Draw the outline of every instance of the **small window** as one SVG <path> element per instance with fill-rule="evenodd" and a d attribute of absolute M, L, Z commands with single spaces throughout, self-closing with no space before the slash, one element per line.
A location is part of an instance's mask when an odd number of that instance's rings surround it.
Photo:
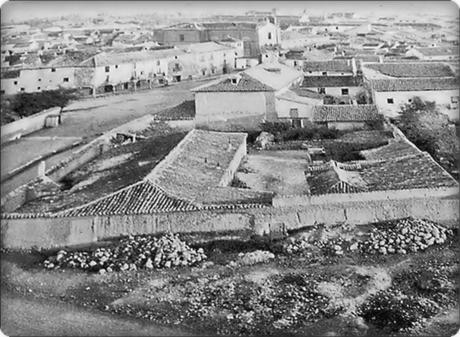
<path fill-rule="evenodd" d="M 105 66 L 105 72 L 110 72 L 110 66 Z"/>
<path fill-rule="evenodd" d="M 394 99 L 392 98 L 388 98 L 387 101 L 388 104 L 394 104 Z"/>
<path fill-rule="evenodd" d="M 185 41 L 185 37 L 184 34 L 180 34 L 179 36 L 179 40 L 182 42 Z"/>
<path fill-rule="evenodd" d="M 411 103 L 412 101 L 412 99 L 408 99 L 408 102 Z"/>
<path fill-rule="evenodd" d="M 115 65 L 115 69 L 118 69 L 118 65 Z"/>
<path fill-rule="evenodd" d="M 176 59 L 177 59 L 177 56 L 173 57 Z"/>
<path fill-rule="evenodd" d="M 301 128 L 302 126 L 302 124 L 301 119 L 292 119 L 292 120 L 291 124 L 293 128 Z"/>
<path fill-rule="evenodd" d="M 268 58 L 268 54 L 266 54 L 265 57 Z"/>
<path fill-rule="evenodd" d="M 37 80 L 40 82 L 43 80 L 40 78 Z"/>
<path fill-rule="evenodd" d="M 20 91 L 23 92 L 25 91 L 25 88 L 20 88 Z"/>
<path fill-rule="evenodd" d="M 157 66 L 160 66 L 160 60 L 157 60 Z"/>
<path fill-rule="evenodd" d="M 342 88 L 341 91 L 342 95 L 348 95 L 349 93 L 349 89 L 347 88 Z"/>
<path fill-rule="evenodd" d="M 326 89 L 324 88 L 318 88 L 318 92 L 321 94 L 325 94 L 326 93 Z"/>
<path fill-rule="evenodd" d="M 322 75 L 325 76 L 327 75 L 327 72 L 322 72 Z"/>
<path fill-rule="evenodd" d="M 239 53 L 235 52 L 235 56 L 238 56 L 238 54 Z"/>
<path fill-rule="evenodd" d="M 42 87 L 37 87 L 37 90 L 40 90 L 41 88 Z"/>
<path fill-rule="evenodd" d="M 51 68 L 51 72 L 56 72 L 56 69 L 55 68 Z"/>
<path fill-rule="evenodd" d="M 18 83 L 18 81 L 14 81 L 14 85 L 17 85 Z"/>
<path fill-rule="evenodd" d="M 297 66 L 297 61 L 294 61 L 293 64 L 295 66 Z"/>
<path fill-rule="evenodd" d="M 268 39 L 271 40 L 272 36 L 271 32 L 269 32 L 268 35 Z"/>
<path fill-rule="evenodd" d="M 312 72 L 313 71 L 309 71 L 310 75 Z"/>
<path fill-rule="evenodd" d="M 69 78 L 68 77 L 64 77 L 66 78 L 63 78 L 63 82 L 69 82 Z"/>
<path fill-rule="evenodd" d="M 451 97 L 451 102 L 454 103 L 458 103 L 459 97 L 458 96 L 456 97 Z"/>
<path fill-rule="evenodd" d="M 144 75 L 144 71 L 141 71 L 140 74 L 143 75 Z"/>
<path fill-rule="evenodd" d="M 0 94 L 5 94 L 5 90 L 0 90 Z"/>

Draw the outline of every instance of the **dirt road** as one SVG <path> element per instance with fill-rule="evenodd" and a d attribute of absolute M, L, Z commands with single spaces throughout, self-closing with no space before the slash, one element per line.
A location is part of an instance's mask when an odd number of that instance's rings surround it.
<path fill-rule="evenodd" d="M 103 313 L 92 310 L 84 310 L 69 304 L 25 298 L 9 293 L 3 293 L 1 299 L 1 331 L 8 336 L 187 336 L 192 335 L 179 329 L 172 329 L 132 319 L 126 319 Z"/>

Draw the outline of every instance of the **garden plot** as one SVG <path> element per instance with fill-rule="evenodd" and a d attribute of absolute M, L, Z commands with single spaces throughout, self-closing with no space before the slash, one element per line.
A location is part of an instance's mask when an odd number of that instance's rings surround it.
<path fill-rule="evenodd" d="M 309 189 L 305 177 L 305 172 L 308 161 L 307 151 L 295 150 L 290 151 L 262 151 L 254 153 L 248 155 L 246 161 L 242 164 L 237 173 L 237 178 L 244 182 L 250 188 L 255 190 L 270 191 L 274 192 L 280 195 L 300 195 L 308 193 Z"/>

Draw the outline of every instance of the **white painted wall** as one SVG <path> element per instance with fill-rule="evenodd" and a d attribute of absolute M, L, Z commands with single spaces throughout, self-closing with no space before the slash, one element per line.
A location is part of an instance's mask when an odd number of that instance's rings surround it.
<path fill-rule="evenodd" d="M 298 114 L 299 118 L 302 118 L 312 120 L 313 116 L 313 109 L 315 105 L 322 104 L 322 100 L 314 100 L 312 99 L 310 104 L 306 103 L 294 102 L 294 101 L 281 98 L 276 98 L 275 105 L 276 103 L 276 110 L 279 118 L 290 118 L 290 113 L 291 109 L 298 109 Z"/>
<path fill-rule="evenodd" d="M 460 96 L 458 90 L 439 90 L 437 91 L 410 91 L 388 92 L 375 92 L 374 95 L 375 103 L 383 114 L 387 116 L 396 116 L 400 110 L 401 106 L 405 104 L 410 103 L 409 100 L 418 95 L 422 100 L 429 101 L 435 101 L 438 106 L 445 107 L 452 105 L 451 98 Z M 392 98 L 394 102 L 393 104 L 388 103 L 386 99 Z"/>
<path fill-rule="evenodd" d="M 54 68 L 54 73 L 51 68 L 29 69 L 22 69 L 18 78 L 14 79 L 1 79 L 1 90 L 5 90 L 5 94 L 15 94 L 20 92 L 24 92 L 28 93 L 46 90 L 54 90 L 60 87 L 67 88 L 71 88 L 75 87 L 75 68 L 70 67 L 68 68 Z M 64 82 L 64 78 L 68 78 L 68 82 Z M 21 90 L 22 87 L 25 90 Z"/>
<path fill-rule="evenodd" d="M 259 27 L 258 32 L 259 42 L 259 46 L 270 45 L 274 45 L 279 43 L 280 41 L 280 35 L 279 28 L 275 25 L 271 23 L 268 22 L 262 26 Z M 269 32 L 271 36 L 269 38 Z"/>
<path fill-rule="evenodd" d="M 361 91 L 363 87 L 326 87 L 325 89 L 325 93 L 326 95 L 337 96 L 344 96 L 355 97 L 357 93 Z M 319 92 L 318 87 L 310 87 L 312 88 L 304 87 L 307 89 L 314 91 Z M 348 95 L 342 95 L 342 89 L 348 89 Z"/>

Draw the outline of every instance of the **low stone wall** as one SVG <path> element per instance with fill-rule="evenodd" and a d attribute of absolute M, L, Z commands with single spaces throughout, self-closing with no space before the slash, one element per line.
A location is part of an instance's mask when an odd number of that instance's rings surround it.
<path fill-rule="evenodd" d="M 28 117 L 20 119 L 14 122 L 1 126 L 1 144 L 15 139 L 19 137 L 39 130 L 45 127 L 45 123 L 48 116 L 53 115 L 59 114 L 61 107 L 55 107 L 43 111 Z"/>
<path fill-rule="evenodd" d="M 278 224 L 284 224 L 285 229 L 295 229 L 310 226 L 319 223 L 333 224 L 348 223 L 357 225 L 402 218 L 410 216 L 428 219 L 434 221 L 456 223 L 459 218 L 459 200 L 442 198 L 411 198 L 413 199 L 391 200 L 356 201 L 342 203 L 314 204 L 306 206 L 280 207 L 269 207 L 228 211 L 208 211 L 182 212 L 142 215 L 110 216 L 58 218 L 1 219 L 2 246 L 8 248 L 30 248 L 35 247 L 48 248 L 82 244 L 129 234 L 135 234 L 158 233 L 168 231 L 180 233 L 208 232 L 215 233 L 246 230 L 252 233 L 261 235 L 269 233 L 270 227 L 274 227 Z"/>
<path fill-rule="evenodd" d="M 426 189 L 391 190 L 353 193 L 329 194 L 308 196 L 310 195 L 280 196 L 275 196 L 273 199 L 273 206 L 278 207 L 285 207 L 307 205 L 317 204 L 340 203 L 364 201 L 393 200 L 400 200 L 414 198 L 428 198 L 458 196 L 459 192 L 459 186 L 455 187 L 438 188 Z"/>

